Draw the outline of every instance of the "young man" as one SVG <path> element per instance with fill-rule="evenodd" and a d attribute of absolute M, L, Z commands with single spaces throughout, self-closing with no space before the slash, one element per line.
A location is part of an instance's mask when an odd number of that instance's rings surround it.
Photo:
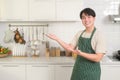
<path fill-rule="evenodd" d="M 85 28 L 85 30 L 79 31 L 75 36 L 71 42 L 72 43 L 68 44 L 63 41 L 56 36 L 52 34 L 48 34 L 47 36 L 52 39 L 56 41 L 65 49 L 69 52 L 75 52 L 73 53 L 77 54 L 76 62 L 75 62 L 71 78 L 71 80 L 100 80 L 101 71 L 100 64 L 101 63 L 99 63 L 103 56 L 106 50 L 104 37 L 101 34 L 96 28 L 94 24 L 96 15 L 93 9 L 89 8 L 86 8 L 82 10 L 80 14 L 80 18 Z"/>

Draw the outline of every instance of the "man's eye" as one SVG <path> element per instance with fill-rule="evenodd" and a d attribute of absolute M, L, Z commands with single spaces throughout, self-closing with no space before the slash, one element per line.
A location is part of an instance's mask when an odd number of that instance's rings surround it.
<path fill-rule="evenodd" d="M 82 19 L 85 19 L 85 17 L 82 17 Z"/>

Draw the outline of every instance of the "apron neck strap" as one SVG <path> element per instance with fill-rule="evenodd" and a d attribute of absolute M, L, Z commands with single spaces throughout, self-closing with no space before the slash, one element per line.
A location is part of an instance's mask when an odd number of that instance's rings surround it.
<path fill-rule="evenodd" d="M 92 32 L 90 39 L 92 39 L 94 32 L 95 34 L 96 28 L 94 28 L 94 30 Z"/>
<path fill-rule="evenodd" d="M 95 34 L 96 28 L 93 29 L 95 30 L 93 30 L 91 35 L 90 38 L 91 39 L 92 39 L 94 32 Z M 80 38 L 82 36 L 85 31 L 85 30 L 81 33 Z"/>

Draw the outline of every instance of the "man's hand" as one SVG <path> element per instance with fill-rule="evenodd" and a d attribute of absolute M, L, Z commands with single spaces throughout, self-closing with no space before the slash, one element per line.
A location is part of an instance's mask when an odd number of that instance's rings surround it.
<path fill-rule="evenodd" d="M 81 53 L 81 50 L 75 49 L 77 50 L 73 50 L 72 52 L 78 55 L 81 55 L 82 51 Z"/>

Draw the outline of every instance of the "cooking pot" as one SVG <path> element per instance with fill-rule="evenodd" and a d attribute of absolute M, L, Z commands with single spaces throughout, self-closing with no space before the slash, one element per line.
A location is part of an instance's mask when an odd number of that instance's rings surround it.
<path fill-rule="evenodd" d="M 118 54 L 120 55 L 120 50 L 118 50 Z"/>
<path fill-rule="evenodd" d="M 116 54 L 113 56 L 118 60 L 120 60 L 120 50 L 118 50 Z"/>

